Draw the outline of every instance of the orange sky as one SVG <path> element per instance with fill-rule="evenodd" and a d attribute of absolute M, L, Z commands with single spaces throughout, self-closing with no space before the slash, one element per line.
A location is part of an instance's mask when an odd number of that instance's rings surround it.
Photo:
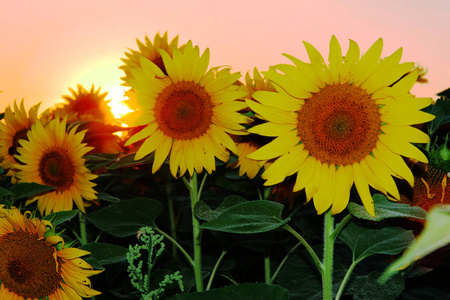
<path fill-rule="evenodd" d="M 355 39 L 364 53 L 379 36 L 384 38 L 383 56 L 387 56 L 400 47 L 404 48 L 402 61 L 413 61 L 429 69 L 427 77 L 431 83 L 424 85 L 416 85 L 412 92 L 419 96 L 437 97 L 433 95 L 449 87 L 449 38 L 450 0 L 386 0 L 368 1 L 356 0 L 300 1 L 296 0 L 258 1 L 235 0 L 227 1 L 196 0 L 186 1 L 103 0 L 87 1 L 23 0 L 7 1 L 1 0 L 0 21 L 0 91 L 0 111 L 17 99 L 25 98 L 26 109 L 42 100 L 43 109 L 63 100 L 60 96 L 69 94 L 69 87 L 76 89 L 78 82 L 88 88 L 93 84 L 103 92 L 111 91 L 109 98 L 120 100 L 122 71 L 118 69 L 127 48 L 137 49 L 135 38 L 142 40 L 147 33 L 151 39 L 158 32 L 168 31 L 170 39 L 179 34 L 180 44 L 191 40 L 202 49 L 211 48 L 211 66 L 228 65 L 244 74 L 255 67 L 263 71 L 271 65 L 290 62 L 280 54 L 288 53 L 308 62 L 302 43 L 303 39 L 314 45 L 326 58 L 328 54 L 328 45 L 331 35 L 336 35 L 345 52 L 348 46 L 348 39 Z"/>

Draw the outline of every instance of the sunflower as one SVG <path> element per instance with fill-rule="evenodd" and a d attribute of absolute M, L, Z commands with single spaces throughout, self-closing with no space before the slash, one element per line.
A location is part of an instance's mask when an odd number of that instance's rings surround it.
<path fill-rule="evenodd" d="M 103 271 L 92 270 L 91 266 L 80 257 L 91 253 L 75 248 L 64 248 L 64 241 L 59 235 L 51 235 L 52 225 L 49 221 L 32 218 L 30 211 L 22 215 L 17 208 L 6 209 L 0 206 L 0 298 L 13 300 L 30 299 L 47 299 L 51 300 L 68 299 L 81 299 L 81 297 L 92 297 L 101 293 L 91 288 L 89 277 Z"/>
<path fill-rule="evenodd" d="M 111 108 L 108 106 L 109 100 L 105 100 L 108 93 L 100 93 L 100 87 L 96 90 L 93 84 L 88 92 L 82 85 L 78 85 L 78 91 L 69 88 L 73 96 L 62 96 L 66 101 L 66 103 L 43 113 L 41 119 L 51 120 L 55 118 L 63 118 L 67 117 L 67 122 L 72 123 L 79 122 L 83 123 L 78 128 L 79 131 L 88 129 L 83 141 L 93 148 L 91 152 L 96 153 L 119 153 L 122 149 L 119 137 L 113 133 L 123 130 L 119 123 L 111 112 Z"/>
<path fill-rule="evenodd" d="M 295 65 L 276 65 L 276 70 L 264 73 L 274 84 L 277 92 L 259 91 L 252 95 L 258 102 L 248 101 L 249 107 L 269 122 L 252 128 L 248 132 L 277 137 L 273 141 L 247 156 L 252 159 L 264 160 L 278 158 L 262 175 L 266 185 L 277 184 L 290 175 L 297 174 L 294 191 L 305 189 L 308 202 L 314 197 L 314 204 L 319 215 L 330 208 L 333 214 L 341 212 L 348 205 L 350 188 L 354 184 L 367 211 L 374 216 L 374 208 L 369 185 L 396 200 L 401 198 L 392 176 L 405 179 L 413 186 L 414 178 L 401 156 L 413 158 L 419 161 L 427 162 L 425 155 L 410 143 L 429 143 L 428 135 L 409 125 L 427 122 L 435 117 L 419 110 L 433 103 L 431 98 L 416 98 L 409 93 L 419 74 L 418 70 L 409 71 L 414 67 L 414 63 L 399 63 L 402 53 L 401 48 L 388 57 L 380 60 L 383 43 L 382 39 L 377 40 L 361 58 L 358 44 L 351 40 L 347 54 L 343 58 L 339 42 L 333 35 L 330 45 L 329 65 L 325 63 L 320 53 L 309 43 L 304 43 L 311 63 L 305 63 L 290 55 L 285 54 Z"/>
<path fill-rule="evenodd" d="M 84 121 L 96 121 L 105 123 L 118 125 L 119 123 L 114 117 L 108 104 L 110 100 L 105 100 L 108 93 L 100 93 L 101 88 L 95 89 L 93 84 L 88 92 L 82 85 L 78 84 L 76 92 L 73 88 L 68 88 L 72 95 L 61 96 L 67 101 L 61 106 L 55 108 L 52 114 L 52 117 L 58 116 L 61 118 L 68 117 L 68 123 Z"/>
<path fill-rule="evenodd" d="M 10 169 L 7 175 L 12 177 L 14 182 L 16 181 L 15 174 L 15 170 L 11 169 L 13 165 L 17 163 L 15 159 L 14 155 L 18 153 L 16 149 L 19 145 L 19 140 L 23 139 L 27 140 L 27 132 L 31 129 L 32 124 L 36 123 L 40 103 L 32 107 L 27 114 L 22 100 L 19 107 L 14 100 L 14 112 L 9 105 L 5 110 L 3 122 L 0 121 L 0 166 L 5 169 Z"/>
<path fill-rule="evenodd" d="M 170 153 L 170 170 L 173 176 L 177 178 L 177 169 L 182 176 L 187 169 L 192 176 L 194 168 L 198 174 L 205 168 L 209 174 L 215 169 L 215 157 L 226 162 L 230 156 L 226 148 L 236 153 L 236 146 L 228 133 L 239 135 L 246 134 L 245 128 L 238 123 L 247 123 L 252 120 L 236 112 L 247 107 L 244 101 L 234 101 L 246 95 L 246 92 L 238 90 L 239 86 L 233 85 L 240 77 L 239 73 L 220 72 L 217 67 L 207 71 L 209 60 L 209 48 L 200 57 L 199 48 L 189 41 L 185 47 L 183 54 L 178 48 L 173 48 L 173 59 L 165 50 L 159 50 L 168 73 L 166 77 L 158 66 L 144 57 L 140 58 L 141 67 L 131 71 L 134 77 L 129 83 L 135 94 L 127 101 L 130 108 L 135 110 L 122 118 L 125 124 L 137 126 L 144 125 L 147 126 L 126 141 L 126 146 L 146 138 L 134 157 L 137 161 L 150 153 L 156 152 L 152 169 L 153 173 L 159 169 Z"/>
<path fill-rule="evenodd" d="M 128 57 L 125 59 L 120 59 L 126 64 L 118 68 L 122 69 L 127 76 L 120 78 L 125 81 L 124 85 L 128 85 L 129 80 L 134 77 L 133 76 L 131 71 L 133 68 L 137 68 L 141 67 L 140 58 L 142 56 L 148 59 L 158 66 L 162 71 L 163 73 L 167 75 L 167 72 L 162 59 L 159 49 L 166 51 L 172 58 L 173 49 L 178 47 L 178 35 L 169 43 L 168 38 L 168 34 L 166 31 L 162 37 L 161 37 L 159 33 L 155 35 L 153 44 L 146 35 L 145 37 L 145 45 L 140 40 L 136 39 L 139 51 L 129 49 L 131 53 L 124 53 Z"/>
<path fill-rule="evenodd" d="M 226 166 L 234 169 L 239 167 L 239 176 L 243 176 L 245 173 L 251 179 L 255 178 L 263 166 L 268 167 L 265 160 L 256 160 L 247 158 L 247 155 L 255 151 L 268 142 L 269 138 L 262 137 L 254 134 L 243 136 L 233 136 L 233 138 L 237 144 L 237 161 Z M 244 88 L 248 91 L 248 99 L 252 99 L 252 96 L 255 91 L 275 91 L 270 81 L 263 77 L 255 67 L 253 73 L 253 79 L 248 72 L 245 77 L 245 84 Z M 255 119 L 252 123 L 258 122 L 259 119 Z M 247 109 L 247 113 L 251 110 Z"/>
<path fill-rule="evenodd" d="M 39 211 L 44 215 L 54 212 L 71 210 L 74 202 L 81 211 L 85 212 L 84 207 L 89 204 L 83 203 L 83 199 L 90 201 L 96 199 L 96 191 L 92 188 L 97 184 L 90 182 L 98 176 L 91 174 L 84 164 L 86 160 L 81 157 L 92 149 L 82 142 L 85 133 L 84 131 L 76 133 L 77 128 L 75 126 L 66 133 L 66 119 L 62 120 L 56 119 L 48 123 L 45 128 L 39 120 L 32 127 L 28 134 L 28 141 L 23 140 L 20 142 L 21 146 L 17 149 L 20 155 L 16 155 L 16 158 L 24 164 L 17 165 L 19 181 L 22 182 L 37 182 L 36 183 L 55 187 L 55 189 L 42 195 L 37 196 L 26 202 L 26 205 L 36 201 Z"/>

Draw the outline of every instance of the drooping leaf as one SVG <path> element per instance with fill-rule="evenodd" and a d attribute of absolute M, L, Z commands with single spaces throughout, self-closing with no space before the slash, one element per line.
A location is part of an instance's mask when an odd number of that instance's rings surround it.
<path fill-rule="evenodd" d="M 230 196 L 226 197 L 217 209 L 213 210 L 209 208 L 209 207 L 205 202 L 200 200 L 195 206 L 194 211 L 196 217 L 200 219 L 205 221 L 209 221 L 215 218 L 223 212 L 232 207 L 238 204 L 243 203 L 248 201 L 243 198 L 235 195 Z"/>
<path fill-rule="evenodd" d="M 101 192 L 97 194 L 98 201 L 99 200 L 105 201 L 113 203 L 120 202 L 121 200 L 121 199 L 110 195 L 103 192 Z"/>
<path fill-rule="evenodd" d="M 400 258 L 393 262 L 380 278 L 381 283 L 386 281 L 400 270 L 406 267 L 413 262 L 442 247 L 450 243 L 450 205 L 445 205 L 432 208 L 428 214 L 427 221 L 422 232 L 415 241 L 405 252 Z"/>
<path fill-rule="evenodd" d="M 74 218 L 79 212 L 79 210 L 78 209 L 74 209 L 76 210 L 55 212 L 47 215 L 42 218 L 43 220 L 47 220 L 49 221 L 55 226 L 59 225 L 70 219 Z"/>
<path fill-rule="evenodd" d="M 380 221 L 384 219 L 389 218 L 405 217 L 412 218 L 425 219 L 427 214 L 425 210 L 420 207 L 413 207 L 407 204 L 397 203 L 389 200 L 383 195 L 379 194 L 375 194 L 373 198 L 375 209 L 375 217 L 371 216 L 362 205 L 359 205 L 353 202 L 349 203 L 348 208 L 351 214 L 356 217 L 362 219 L 373 221 Z"/>
<path fill-rule="evenodd" d="M 364 300 L 368 299 L 375 300 L 393 300 L 398 299 L 398 297 L 403 291 L 405 287 L 404 277 L 400 275 L 394 277 L 390 281 L 383 285 L 379 284 L 377 280 L 381 274 L 381 270 L 377 270 L 370 273 L 366 275 L 362 275 L 353 276 L 349 284 L 346 289 L 346 294 L 351 294 L 353 299 L 358 300 Z"/>
<path fill-rule="evenodd" d="M 135 153 L 131 153 L 118 158 L 106 168 L 112 170 L 120 168 L 127 167 L 135 165 L 146 164 L 152 163 L 154 159 L 154 152 L 149 155 L 139 160 L 135 160 L 134 157 L 135 157 Z"/>
<path fill-rule="evenodd" d="M 126 256 L 128 249 L 124 247 L 116 245 L 104 243 L 89 243 L 82 246 L 81 249 L 91 252 L 91 255 L 96 259 L 99 264 L 104 265 L 111 264 L 119 262 L 126 260 Z"/>
<path fill-rule="evenodd" d="M 233 300 L 289 300 L 289 295 L 288 291 L 280 286 L 261 283 L 245 283 L 211 290 L 204 292 L 200 292 L 189 294 L 183 294 L 177 295 L 175 299 L 180 300 Z"/>
<path fill-rule="evenodd" d="M 367 227 L 351 222 L 344 227 L 340 234 L 339 238 L 350 247 L 353 253 L 353 261 L 359 261 L 369 256 L 376 254 L 381 254 L 394 255 L 398 254 L 414 240 L 414 236 L 412 232 L 398 227 L 385 227 L 373 228 Z"/>
<path fill-rule="evenodd" d="M 289 219 L 281 220 L 281 214 L 284 207 L 283 205 L 275 202 L 264 200 L 258 200 L 254 201 L 248 201 L 233 206 L 225 210 L 213 219 L 201 225 L 201 228 L 225 232 L 233 233 L 248 234 L 266 232 L 280 227 L 287 223 Z"/>
<path fill-rule="evenodd" d="M 32 182 L 31 183 L 27 182 L 22 182 L 24 183 L 19 183 L 14 185 L 10 187 L 10 192 L 14 193 L 15 197 L 15 199 L 19 199 L 24 198 L 35 196 L 37 194 L 49 191 L 54 189 L 54 187 L 47 186 Z"/>
<path fill-rule="evenodd" d="M 0 198 L 11 196 L 15 196 L 15 194 L 8 190 L 4 188 L 0 187 Z"/>
<path fill-rule="evenodd" d="M 144 226 L 148 226 L 155 227 L 155 221 L 162 211 L 163 207 L 162 203 L 156 200 L 147 198 L 134 198 L 136 199 L 124 200 L 113 204 L 108 207 L 102 209 L 87 215 L 86 216 L 87 219 L 100 229 L 117 237 L 124 237 L 136 234 L 139 229 Z"/>

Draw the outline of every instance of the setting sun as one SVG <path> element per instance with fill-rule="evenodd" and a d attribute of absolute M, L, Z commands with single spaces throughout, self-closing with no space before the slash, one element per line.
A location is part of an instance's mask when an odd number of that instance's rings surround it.
<path fill-rule="evenodd" d="M 132 111 L 127 105 L 122 102 L 122 101 L 126 99 L 124 95 L 125 91 L 125 87 L 114 87 L 110 89 L 109 88 L 107 99 L 110 100 L 108 104 L 108 105 L 111 109 L 112 114 L 113 113 L 114 117 L 120 121 L 120 118 L 127 113 Z"/>

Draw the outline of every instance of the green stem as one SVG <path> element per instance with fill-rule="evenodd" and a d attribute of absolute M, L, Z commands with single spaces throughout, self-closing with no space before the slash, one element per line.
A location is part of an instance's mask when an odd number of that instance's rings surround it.
<path fill-rule="evenodd" d="M 179 243 L 175 240 L 169 235 L 163 231 L 158 228 L 155 227 L 154 230 L 161 234 L 171 242 L 185 257 L 189 263 L 193 268 L 195 267 L 194 262 L 194 261 L 190 256 Z"/>
<path fill-rule="evenodd" d="M 265 277 L 265 283 L 267 284 L 271 284 L 271 270 L 270 261 L 270 257 L 271 256 L 267 255 L 264 257 L 264 261 Z"/>
<path fill-rule="evenodd" d="M 169 218 L 170 228 L 171 237 L 175 240 L 177 239 L 177 235 L 175 217 L 173 204 L 173 200 L 171 196 L 172 185 L 171 182 L 171 176 L 169 172 L 166 187 L 166 191 L 168 199 Z M 172 256 L 175 260 L 177 257 L 177 252 L 176 245 L 172 243 Z"/>
<path fill-rule="evenodd" d="M 290 256 L 302 243 L 300 242 L 293 247 L 291 249 L 281 262 L 272 276 L 271 281 L 272 282 L 274 282 L 278 274 L 281 270 L 284 265 Z"/>
<path fill-rule="evenodd" d="M 334 228 L 334 218 L 332 214 L 330 209 L 325 214 L 324 239 L 324 264 L 323 262 L 324 271 L 322 274 L 322 280 L 323 300 L 332 300 L 332 284 L 333 264 L 333 260 L 334 240 L 333 236 Z"/>
<path fill-rule="evenodd" d="M 206 290 L 207 291 L 209 290 L 212 284 L 214 278 L 219 266 L 221 263 L 227 252 L 226 250 L 223 250 L 222 253 L 218 259 L 213 269 L 211 274 L 207 285 Z"/>
<path fill-rule="evenodd" d="M 271 187 L 265 187 L 264 190 L 264 199 L 262 200 L 269 200 L 271 192 L 272 192 L 273 186 L 269 186 Z"/>
<path fill-rule="evenodd" d="M 320 261 L 320 260 L 317 255 L 311 247 L 303 237 L 299 234 L 291 227 L 287 224 L 282 227 L 282 228 L 286 230 L 296 237 L 304 246 L 309 253 L 317 267 L 320 273 L 323 274 L 324 267 Z"/>
<path fill-rule="evenodd" d="M 83 212 L 79 211 L 79 215 L 80 233 L 80 241 L 82 246 L 83 246 L 87 244 L 87 240 L 86 225 L 85 215 Z"/>
<path fill-rule="evenodd" d="M 200 228 L 200 224 L 199 220 L 195 216 L 194 209 L 196 204 L 199 200 L 198 196 L 197 183 L 197 173 L 194 171 L 193 175 L 189 183 L 183 175 L 183 180 L 190 192 L 191 204 L 191 208 L 193 231 L 193 235 L 194 257 L 194 272 L 196 287 L 197 292 L 204 292 L 202 277 L 201 252 L 201 238 L 202 232 Z"/>
<path fill-rule="evenodd" d="M 340 299 L 342 295 L 346 285 L 350 277 L 350 276 L 358 262 L 359 261 L 353 261 L 351 265 L 347 271 L 343 280 L 342 281 L 338 291 L 337 295 L 335 299 L 338 300 Z"/>
<path fill-rule="evenodd" d="M 339 223 L 334 231 L 331 236 L 333 240 L 335 240 L 339 234 L 340 232 L 347 223 L 352 217 L 352 216 L 353 215 L 349 214 Z"/>

